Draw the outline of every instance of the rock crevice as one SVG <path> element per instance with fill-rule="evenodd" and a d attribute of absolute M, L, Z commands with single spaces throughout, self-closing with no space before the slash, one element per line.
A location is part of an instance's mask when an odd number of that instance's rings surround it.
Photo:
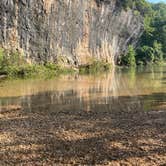
<path fill-rule="evenodd" d="M 0 45 L 6 48 L 20 50 L 26 58 L 32 62 L 43 63 L 47 61 L 55 62 L 59 56 L 66 56 L 68 63 L 78 65 L 84 64 L 88 63 L 91 58 L 103 59 L 109 62 L 115 62 L 118 56 L 125 52 L 129 44 L 135 45 L 142 30 L 141 16 L 135 16 L 133 10 L 124 10 L 118 6 L 116 0 L 30 0 L 1 0 L 0 5 Z"/>

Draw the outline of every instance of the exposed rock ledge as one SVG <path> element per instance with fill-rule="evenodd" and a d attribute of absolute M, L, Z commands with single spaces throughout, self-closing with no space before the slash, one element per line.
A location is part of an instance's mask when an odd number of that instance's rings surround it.
<path fill-rule="evenodd" d="M 116 0 L 39 0 L 1 0 L 0 5 L 0 45 L 6 48 L 19 49 L 30 62 L 37 62 L 56 61 L 58 56 L 65 56 L 68 63 L 76 65 L 81 64 L 85 64 L 93 57 L 103 59 L 109 62 L 115 62 L 119 55 L 126 51 L 128 44 L 132 43 L 135 45 L 142 29 L 141 19 L 140 16 L 135 16 L 133 10 L 128 10 L 126 11 L 120 8 Z"/>

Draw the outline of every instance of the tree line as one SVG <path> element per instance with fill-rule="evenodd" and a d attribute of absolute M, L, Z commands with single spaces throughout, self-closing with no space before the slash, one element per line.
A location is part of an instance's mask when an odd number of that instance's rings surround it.
<path fill-rule="evenodd" d="M 165 59 L 166 61 L 166 4 L 164 3 L 153 4 L 149 3 L 144 0 L 124 0 L 123 2 L 123 6 L 127 11 L 129 7 L 130 8 L 133 8 L 132 9 L 143 17 L 144 21 L 144 32 L 140 39 L 139 38 L 139 43 L 137 47 L 135 48 L 131 45 L 129 45 L 128 50 L 125 56 L 121 56 L 119 64 L 129 66 L 141 65 L 145 65 L 153 63 L 162 63 Z"/>

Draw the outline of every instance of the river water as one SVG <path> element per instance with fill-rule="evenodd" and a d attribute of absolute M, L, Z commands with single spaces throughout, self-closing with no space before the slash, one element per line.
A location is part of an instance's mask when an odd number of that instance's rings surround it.
<path fill-rule="evenodd" d="M 109 111 L 124 110 L 133 110 L 139 109 L 140 111 L 161 110 L 166 109 L 166 66 L 146 67 L 135 69 L 115 69 L 115 71 L 98 75 L 86 75 L 88 76 L 80 75 L 72 75 L 62 76 L 58 78 L 49 80 L 39 79 L 17 80 L 9 80 L 0 82 L 0 109 L 14 107 L 19 107 L 27 111 L 34 111 L 39 110 L 48 112 L 65 110 L 80 111 L 92 111 L 105 110 Z"/>
<path fill-rule="evenodd" d="M 96 165 L 131 165 L 165 165 L 166 161 L 166 79 L 166 67 L 148 67 L 150 68 L 126 69 L 116 69 L 112 72 L 98 75 L 85 76 L 75 75 L 67 75 L 54 79 L 46 80 L 42 79 L 16 80 L 8 80 L 0 82 L 0 165 Z"/>

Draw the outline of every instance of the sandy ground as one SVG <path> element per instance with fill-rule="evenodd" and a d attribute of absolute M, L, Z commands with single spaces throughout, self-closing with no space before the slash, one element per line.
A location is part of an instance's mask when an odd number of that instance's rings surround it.
<path fill-rule="evenodd" d="M 29 111 L 23 109 L 19 106 L 8 106 L 8 108 L 2 108 L 0 114 L 0 166 L 13 165 L 34 165 L 36 166 L 41 165 L 45 166 L 54 165 L 99 165 L 122 166 L 166 166 L 166 110 L 143 112 L 136 109 L 131 111 L 109 111 L 102 106 L 98 105 L 98 111 L 91 110 L 90 112 L 86 112 L 86 110 L 75 111 L 69 110 L 71 108 L 60 110 L 55 110 L 54 106 L 52 106 L 52 111 L 47 111 L 47 108 L 40 108 Z"/>

